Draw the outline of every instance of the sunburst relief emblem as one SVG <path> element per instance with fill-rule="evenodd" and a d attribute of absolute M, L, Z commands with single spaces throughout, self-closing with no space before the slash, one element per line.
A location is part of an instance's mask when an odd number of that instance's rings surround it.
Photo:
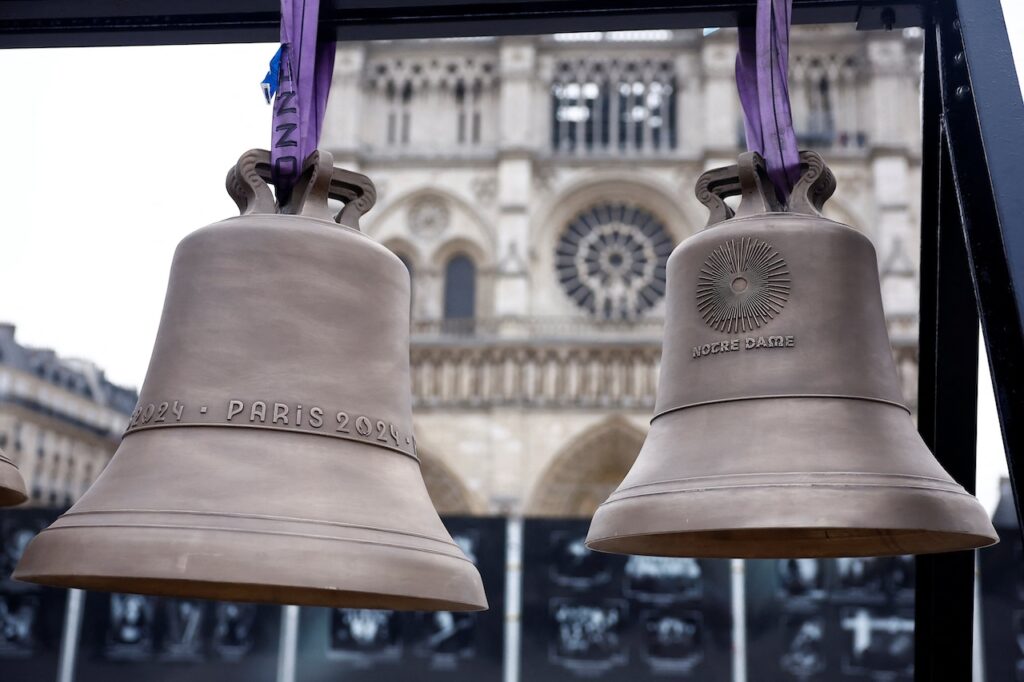
<path fill-rule="evenodd" d="M 696 292 L 698 309 L 705 322 L 711 327 L 721 332 L 734 333 L 750 331 L 761 327 L 781 312 L 789 297 L 791 281 L 787 263 L 769 242 L 754 238 L 741 238 L 727 241 L 712 251 L 703 264 L 698 279 Z"/>

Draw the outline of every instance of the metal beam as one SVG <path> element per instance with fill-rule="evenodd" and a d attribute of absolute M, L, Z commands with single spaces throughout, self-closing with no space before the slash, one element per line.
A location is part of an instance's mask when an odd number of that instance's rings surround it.
<path fill-rule="evenodd" d="M 936 4 L 936 22 L 926 37 L 924 109 L 925 148 L 922 209 L 921 408 L 919 429 L 940 462 L 969 491 L 974 491 L 976 465 L 977 325 L 980 311 L 1015 497 L 1024 481 L 1024 318 L 1024 194 L 1020 191 L 1016 170 L 1024 166 L 1024 110 L 999 0 L 943 0 Z M 918 682 L 971 679 L 974 552 L 964 552 L 918 558 L 915 645 L 915 678 Z"/>
<path fill-rule="evenodd" d="M 1024 162 L 1024 107 L 999 0 L 956 0 L 958 15 L 950 11 L 939 22 L 938 47 L 944 122 L 948 137 L 962 223 L 966 237 L 974 289 L 976 293 L 1013 492 L 1019 519 L 1024 519 L 1020 496 L 1024 490 L 1024 194 L 1019 181 Z"/>
<path fill-rule="evenodd" d="M 736 25 L 741 19 L 752 21 L 756 0 L 450 0 L 439 3 L 416 0 L 322 0 L 321 31 L 340 40 L 361 40 L 506 35 L 546 34 L 554 32 L 693 28 Z M 0 48 L 7 48 L 255 42 L 278 42 L 279 0 L 89 0 L 0 0 Z M 795 23 L 855 23 L 865 29 L 921 25 L 923 0 L 794 0 Z"/>
<path fill-rule="evenodd" d="M 919 389 L 919 431 L 941 465 L 969 492 L 975 492 L 977 414 L 978 321 L 947 144 L 940 134 L 937 159 L 926 179 L 937 183 L 923 186 L 926 201 L 937 206 L 922 210 L 922 215 L 935 220 L 922 231 L 922 292 Z M 915 613 L 915 681 L 920 682 L 945 682 L 949 680 L 971 680 L 972 670 L 974 576 L 975 552 L 967 551 L 917 557 Z"/>

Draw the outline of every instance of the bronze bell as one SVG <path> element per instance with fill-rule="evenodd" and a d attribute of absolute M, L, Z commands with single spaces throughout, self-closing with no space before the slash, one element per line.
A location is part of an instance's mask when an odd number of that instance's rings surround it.
<path fill-rule="evenodd" d="M 0 507 L 14 506 L 23 503 L 27 498 L 25 484 L 16 465 L 0 451 Z"/>
<path fill-rule="evenodd" d="M 920 438 L 902 398 L 883 313 L 875 250 L 866 236 L 847 226 L 821 217 L 821 207 L 835 190 L 835 179 L 818 154 L 802 152 L 801 174 L 786 211 L 777 201 L 759 155 L 742 154 L 738 165 L 705 173 L 697 183 L 697 197 L 712 210 L 707 228 L 678 245 L 668 261 L 665 337 L 655 413 L 643 448 L 624 481 L 596 511 L 586 543 L 593 550 L 630 554 L 705 557 L 819 557 L 912 554 L 971 549 L 995 543 L 998 538 L 982 506 L 943 470 Z M 723 198 L 742 194 L 735 215 Z"/>
<path fill-rule="evenodd" d="M 269 153 L 256 150 L 245 154 L 228 176 L 227 187 L 243 214 L 191 233 L 177 246 L 157 339 L 138 405 L 113 459 L 84 497 L 28 545 L 14 578 L 53 586 L 177 596 L 342 607 L 461 611 L 487 608 L 480 576 L 440 522 L 422 479 L 413 431 L 409 363 L 409 276 L 399 258 L 359 231 L 358 218 L 375 202 L 375 190 L 367 177 L 334 167 L 330 153 L 312 153 L 287 205 L 278 209 L 266 181 L 270 176 Z M 345 202 L 337 218 L 328 210 L 328 197 Z"/>

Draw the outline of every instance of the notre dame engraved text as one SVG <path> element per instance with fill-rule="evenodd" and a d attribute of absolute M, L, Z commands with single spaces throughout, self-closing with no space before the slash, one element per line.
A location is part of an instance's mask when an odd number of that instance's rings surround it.
<path fill-rule="evenodd" d="M 698 345 L 692 347 L 692 358 L 696 359 L 708 356 L 735 352 L 764 349 L 779 349 L 795 347 L 796 341 L 794 335 L 762 335 L 729 339 Z"/>

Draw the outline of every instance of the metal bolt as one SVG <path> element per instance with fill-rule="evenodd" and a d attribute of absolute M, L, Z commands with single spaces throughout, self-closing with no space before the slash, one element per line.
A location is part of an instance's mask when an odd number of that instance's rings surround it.
<path fill-rule="evenodd" d="M 964 61 L 964 54 L 962 51 L 958 52 L 954 55 L 954 62 L 959 65 L 963 63 Z"/>
<path fill-rule="evenodd" d="M 881 21 L 886 31 L 890 31 L 893 29 L 895 22 L 895 13 L 893 9 L 888 6 L 881 11 Z"/>
<path fill-rule="evenodd" d="M 960 99 L 964 99 L 970 91 L 970 87 L 961 85 L 957 87 L 955 91 L 955 95 Z"/>

